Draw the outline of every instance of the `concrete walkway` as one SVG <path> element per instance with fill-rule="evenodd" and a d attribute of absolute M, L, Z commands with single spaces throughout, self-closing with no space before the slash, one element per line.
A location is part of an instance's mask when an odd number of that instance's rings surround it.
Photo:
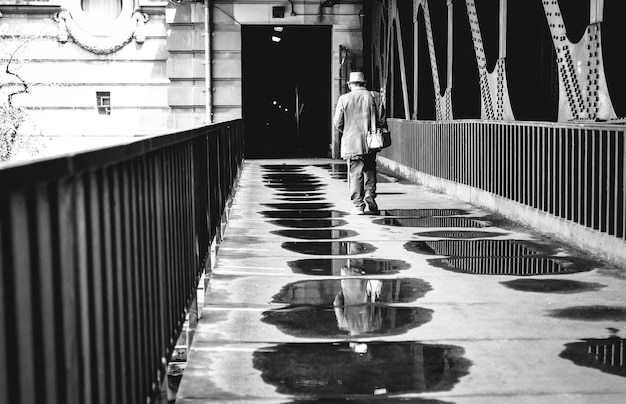
<path fill-rule="evenodd" d="M 381 216 L 351 216 L 343 162 L 327 160 L 247 160 L 208 289 L 176 401 L 182 404 L 231 402 L 286 403 L 316 401 L 466 403 L 626 403 L 624 337 L 626 330 L 626 277 L 624 272 L 604 265 L 588 257 L 474 207 L 416 185 L 381 174 L 378 188 Z"/>

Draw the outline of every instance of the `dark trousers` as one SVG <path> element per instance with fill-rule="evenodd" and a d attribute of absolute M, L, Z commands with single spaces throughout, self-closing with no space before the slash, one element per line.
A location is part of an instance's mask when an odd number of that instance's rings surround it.
<path fill-rule="evenodd" d="M 348 177 L 351 200 L 355 206 L 359 208 L 364 207 L 365 204 L 363 200 L 366 195 L 370 195 L 372 198 L 376 198 L 376 153 L 372 153 L 353 158 L 348 161 L 349 169 Z"/>

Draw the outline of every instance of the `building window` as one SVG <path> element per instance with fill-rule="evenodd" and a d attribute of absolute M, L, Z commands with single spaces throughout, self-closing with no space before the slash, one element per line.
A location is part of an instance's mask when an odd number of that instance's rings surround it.
<path fill-rule="evenodd" d="M 111 113 L 110 92 L 96 92 L 97 104 L 97 109 L 99 114 L 102 115 L 110 115 Z"/>
<path fill-rule="evenodd" d="M 84 12 L 92 16 L 107 20 L 114 20 L 118 18 L 121 12 L 122 8 L 122 0 L 81 0 L 81 5 Z"/>

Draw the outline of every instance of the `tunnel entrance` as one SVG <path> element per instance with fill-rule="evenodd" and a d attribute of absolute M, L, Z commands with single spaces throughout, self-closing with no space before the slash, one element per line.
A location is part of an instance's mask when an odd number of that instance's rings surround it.
<path fill-rule="evenodd" d="M 245 158 L 256 158 L 328 157 L 330 153 L 331 133 L 330 110 L 331 66 L 331 26 L 304 26 L 244 25 L 242 29 L 242 88 L 243 116 L 245 128 Z"/>

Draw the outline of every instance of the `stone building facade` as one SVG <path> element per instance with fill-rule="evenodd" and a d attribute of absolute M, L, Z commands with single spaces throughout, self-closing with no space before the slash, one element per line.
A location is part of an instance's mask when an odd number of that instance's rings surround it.
<path fill-rule="evenodd" d="M 340 49 L 352 49 L 351 58 L 362 64 L 362 1 L 322 2 L 315 0 L 276 1 L 258 0 L 214 0 L 197 2 L 186 0 L 0 0 L 0 26 L 2 71 L 13 54 L 12 67 L 29 86 L 29 93 L 14 97 L 14 105 L 26 108 L 45 136 L 53 139 L 51 153 L 55 153 L 117 143 L 132 138 L 191 128 L 242 117 L 241 27 L 246 24 L 265 25 L 326 25 L 332 27 L 332 54 L 328 55 L 334 78 L 328 84 L 333 106 L 340 92 Z M 2 87 L 4 101 L 8 92 L 21 88 L 18 77 L 2 73 L 0 80 L 7 85 Z"/>

